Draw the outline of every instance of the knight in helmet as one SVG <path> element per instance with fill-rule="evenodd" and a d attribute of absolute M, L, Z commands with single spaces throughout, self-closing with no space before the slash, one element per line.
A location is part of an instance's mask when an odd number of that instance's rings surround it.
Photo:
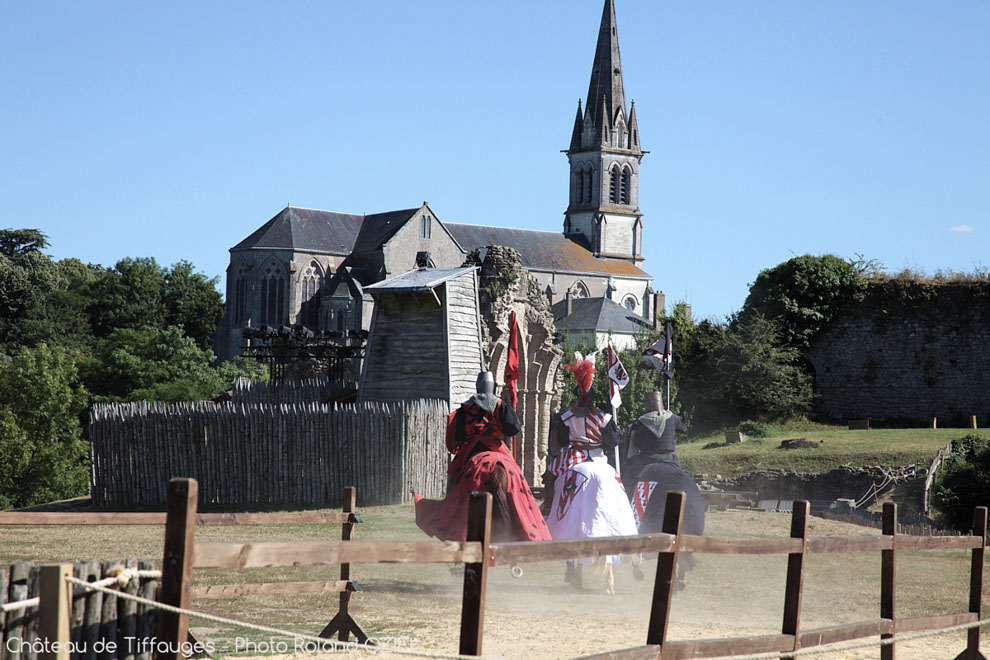
<path fill-rule="evenodd" d="M 551 421 L 547 473 L 544 478 L 547 485 L 545 504 L 547 510 L 547 525 L 554 539 L 572 539 L 636 534 L 636 526 L 629 501 L 603 451 L 617 446 L 620 433 L 611 415 L 594 407 L 592 384 L 595 372 L 594 363 L 577 354 L 572 365 L 563 365 L 575 374 L 578 385 L 578 399 L 575 406 L 554 416 Z M 565 580 L 581 587 L 580 569 L 569 561 Z M 611 573 L 609 569 L 609 592 L 612 588 Z M 617 558 L 609 557 L 606 561 L 610 564 Z"/>
<path fill-rule="evenodd" d="M 493 495 L 492 538 L 496 540 L 537 541 L 551 538 L 531 490 L 520 469 L 504 442 L 504 437 L 516 435 L 521 429 L 517 415 L 511 405 L 495 396 L 495 380 L 490 370 L 479 374 L 475 393 L 447 418 L 446 447 L 454 457 L 448 468 L 449 479 L 447 496 L 441 501 L 416 497 L 416 524 L 429 535 L 445 540 L 466 540 L 468 503 L 472 491 L 487 491 Z"/>

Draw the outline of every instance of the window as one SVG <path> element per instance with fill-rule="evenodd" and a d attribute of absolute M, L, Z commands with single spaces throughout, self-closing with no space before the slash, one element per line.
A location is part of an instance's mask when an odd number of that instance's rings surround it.
<path fill-rule="evenodd" d="M 613 167 L 610 176 L 609 201 L 614 204 L 618 204 L 620 200 L 620 175 L 618 167 Z"/>
<path fill-rule="evenodd" d="M 628 166 L 622 169 L 620 190 L 621 204 L 630 205 L 631 189 L 631 170 Z"/>
<path fill-rule="evenodd" d="M 572 296 L 575 298 L 585 298 L 589 297 L 589 292 L 587 288 L 584 283 L 579 281 L 572 286 Z"/>
<path fill-rule="evenodd" d="M 574 202 L 579 204 L 584 202 L 584 198 L 585 194 L 584 189 L 585 180 L 583 171 L 579 171 L 575 173 L 575 197 Z"/>
<path fill-rule="evenodd" d="M 426 239 L 431 238 L 431 218 L 432 217 L 425 213 L 421 219 L 421 238 Z"/>
<path fill-rule="evenodd" d="M 316 326 L 318 301 L 316 297 L 322 285 L 322 278 L 321 269 L 317 261 L 312 261 L 304 271 L 301 282 L 302 288 L 301 302 L 302 320 L 303 325 L 312 328 Z"/>
<path fill-rule="evenodd" d="M 583 187 L 584 193 L 583 203 L 592 203 L 592 197 L 593 171 L 589 169 L 582 174 L 585 182 Z"/>
<path fill-rule="evenodd" d="M 267 267 L 262 277 L 261 286 L 261 323 L 272 326 L 279 326 L 285 321 L 285 284 L 282 270 L 276 262 L 272 262 Z"/>
<path fill-rule="evenodd" d="M 635 311 L 637 307 L 637 301 L 635 297 L 631 296 L 627 296 L 623 301 L 624 306 L 631 311 Z"/>
<path fill-rule="evenodd" d="M 247 317 L 247 276 L 245 267 L 243 266 L 238 269 L 234 290 L 234 319 L 235 323 L 243 323 Z"/>

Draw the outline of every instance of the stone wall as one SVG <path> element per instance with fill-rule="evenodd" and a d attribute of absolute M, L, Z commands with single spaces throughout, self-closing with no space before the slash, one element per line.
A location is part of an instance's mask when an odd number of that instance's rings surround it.
<path fill-rule="evenodd" d="M 522 268 L 518 252 L 510 247 L 490 246 L 469 255 L 465 265 L 480 265 L 479 290 L 479 304 L 482 320 L 482 340 L 487 364 L 495 376 L 501 395 L 508 347 L 511 311 L 516 311 L 520 356 L 517 413 L 522 424 L 522 431 L 517 437 L 519 459 L 527 480 L 533 485 L 541 483 L 539 479 L 545 468 L 550 417 L 559 407 L 561 349 L 554 344 L 556 328 L 540 283 Z"/>
<path fill-rule="evenodd" d="M 923 424 L 936 417 L 940 425 L 967 426 L 971 415 L 977 415 L 979 425 L 990 425 L 990 345 L 987 329 L 990 319 L 990 283 L 946 283 L 885 282 L 870 285 L 866 299 L 854 304 L 817 337 L 805 356 L 815 371 L 816 412 L 828 419 L 840 421 L 867 418 L 880 422 Z"/>

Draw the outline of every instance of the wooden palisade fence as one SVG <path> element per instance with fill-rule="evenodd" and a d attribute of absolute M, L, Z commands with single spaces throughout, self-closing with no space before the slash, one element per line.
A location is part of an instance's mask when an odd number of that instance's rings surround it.
<path fill-rule="evenodd" d="M 339 505 L 342 488 L 352 484 L 358 487 L 362 505 L 400 503 L 408 500 L 413 489 L 426 497 L 442 497 L 446 489 L 448 456 L 443 442 L 448 404 L 434 399 L 337 405 L 314 403 L 277 405 L 228 403 L 163 404 L 159 403 L 99 404 L 93 408 L 89 430 L 92 447 L 92 492 L 94 503 L 101 508 L 162 508 L 166 501 L 165 485 L 173 475 L 195 477 L 201 484 L 200 501 L 206 505 L 243 509 L 288 506 L 311 508 Z"/>
<path fill-rule="evenodd" d="M 153 607 L 91 591 L 87 593 L 76 593 L 68 609 L 67 634 L 73 648 L 85 651 L 74 655 L 79 660 L 150 660 L 151 646 L 140 642 L 155 637 L 158 611 Z M 0 613 L 0 659 L 5 660 L 36 660 L 42 632 L 39 628 L 39 605 Z M 9 571 L 0 570 L 0 603 L 12 603 L 38 597 L 41 589 L 40 568 L 24 561 L 11 564 Z M 127 559 L 123 561 L 86 560 L 67 567 L 71 575 L 90 582 L 117 575 L 121 568 L 149 570 L 154 568 L 152 560 Z M 156 578 L 143 577 L 130 579 L 121 591 L 154 600 L 160 583 Z M 107 644 L 108 640 L 113 642 L 112 650 Z"/>

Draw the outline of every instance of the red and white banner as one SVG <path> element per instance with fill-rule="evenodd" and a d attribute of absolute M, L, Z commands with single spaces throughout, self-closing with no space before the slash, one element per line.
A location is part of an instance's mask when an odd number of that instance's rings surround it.
<path fill-rule="evenodd" d="M 626 386 L 630 379 L 629 375 L 622 364 L 610 343 L 608 349 L 608 371 L 610 390 L 610 399 L 611 405 L 615 408 L 621 407 L 621 401 L 620 390 Z"/>

